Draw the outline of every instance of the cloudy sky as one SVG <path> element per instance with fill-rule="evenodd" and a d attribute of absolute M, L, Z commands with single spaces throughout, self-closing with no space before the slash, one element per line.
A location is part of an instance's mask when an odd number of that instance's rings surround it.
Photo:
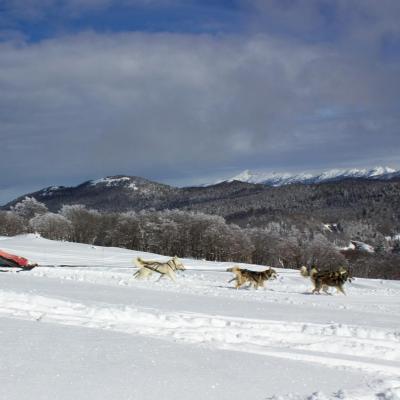
<path fill-rule="evenodd" d="M 177 185 L 195 184 L 233 175 L 246 168 L 271 171 L 309 171 L 329 168 L 385 165 L 400 167 L 400 0 L 0 0 L 0 134 L 3 151 L 0 160 L 0 204 L 24 193 L 51 185 L 74 185 L 88 179 L 117 174 L 135 175 Z"/>

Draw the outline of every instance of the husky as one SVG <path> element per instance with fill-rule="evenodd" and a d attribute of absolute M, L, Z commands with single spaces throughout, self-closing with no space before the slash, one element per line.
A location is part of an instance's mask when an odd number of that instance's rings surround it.
<path fill-rule="evenodd" d="M 312 293 L 318 293 L 319 295 L 321 288 L 324 293 L 328 294 L 329 287 L 335 287 L 338 293 L 340 292 L 346 295 L 343 286 L 346 281 L 351 281 L 351 277 L 349 272 L 345 267 L 341 267 L 336 271 L 319 271 L 316 267 L 312 267 L 309 272 L 306 267 L 302 266 L 300 270 L 300 274 L 304 277 L 310 277 L 311 280 L 314 286 Z"/>
<path fill-rule="evenodd" d="M 227 269 L 227 272 L 231 272 L 235 274 L 235 277 L 228 282 L 236 281 L 236 290 L 245 283 L 248 282 L 257 290 L 259 286 L 264 287 L 264 281 L 272 279 L 276 279 L 277 275 L 276 271 L 274 269 L 270 268 L 264 271 L 258 272 L 260 271 L 252 271 L 247 269 L 243 269 L 237 266 L 232 267 Z"/>
<path fill-rule="evenodd" d="M 149 277 L 154 271 L 160 274 L 160 279 L 165 276 L 167 276 L 172 280 L 176 282 L 176 276 L 175 272 L 178 270 L 185 270 L 184 266 L 177 256 L 175 256 L 167 262 L 163 262 L 151 260 L 144 260 L 138 256 L 135 262 L 139 269 L 139 270 L 135 272 L 134 277 L 140 279 Z"/>

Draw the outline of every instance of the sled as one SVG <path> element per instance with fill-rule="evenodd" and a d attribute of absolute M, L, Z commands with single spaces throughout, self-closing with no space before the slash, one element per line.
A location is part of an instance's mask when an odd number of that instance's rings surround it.
<path fill-rule="evenodd" d="M 28 260 L 26 258 L 11 254 L 4 251 L 0 250 L 0 268 L 4 267 L 8 269 L 4 271 L 8 271 L 10 269 L 18 269 L 21 271 L 29 271 L 36 267 L 38 265 L 36 264 L 30 264 Z"/>

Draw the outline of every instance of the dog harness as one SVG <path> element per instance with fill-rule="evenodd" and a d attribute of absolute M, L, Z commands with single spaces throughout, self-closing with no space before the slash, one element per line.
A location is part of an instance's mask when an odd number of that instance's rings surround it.
<path fill-rule="evenodd" d="M 177 271 L 178 268 L 177 268 L 174 260 L 172 259 L 165 263 L 156 263 L 148 265 L 145 265 L 144 268 L 147 268 L 155 272 L 162 274 L 163 273 L 158 270 L 164 265 L 167 264 L 173 271 Z"/>

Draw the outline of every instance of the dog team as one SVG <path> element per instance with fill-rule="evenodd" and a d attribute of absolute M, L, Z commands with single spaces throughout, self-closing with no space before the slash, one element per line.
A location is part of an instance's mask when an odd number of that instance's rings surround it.
<path fill-rule="evenodd" d="M 320 271 L 315 266 L 308 270 L 304 265 L 300 269 L 301 276 L 310 279 L 314 287 L 312 293 L 320 294 L 321 288 L 324 293 L 328 294 L 328 287 L 335 287 L 338 293 L 346 294 L 343 287 L 346 282 L 352 279 L 347 268 L 341 267 L 336 271 Z M 172 281 L 176 282 L 176 271 L 182 271 L 186 269 L 177 256 L 176 256 L 165 262 L 150 260 L 144 260 L 139 257 L 136 260 L 136 265 L 138 269 L 133 276 L 139 279 L 147 278 L 155 272 L 159 274 L 159 280 L 164 277 L 169 277 Z M 233 266 L 225 271 L 234 273 L 234 276 L 229 282 L 236 281 L 236 290 L 246 283 L 255 288 L 264 287 L 265 281 L 272 280 L 277 278 L 277 272 L 270 267 L 263 271 L 254 271 L 241 268 L 238 266 Z"/>

